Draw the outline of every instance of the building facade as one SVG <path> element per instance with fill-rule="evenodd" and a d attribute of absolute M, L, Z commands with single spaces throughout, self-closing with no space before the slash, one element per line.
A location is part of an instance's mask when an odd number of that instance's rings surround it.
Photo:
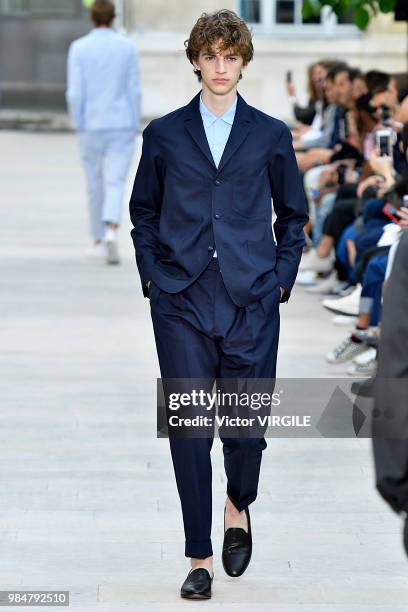
<path fill-rule="evenodd" d="M 253 61 L 246 69 L 239 87 L 241 93 L 249 102 L 268 113 L 290 121 L 292 116 L 285 88 L 285 73 L 291 69 L 299 100 L 306 103 L 306 86 L 307 68 L 310 63 L 322 58 L 343 60 L 363 70 L 381 69 L 387 72 L 400 72 L 407 71 L 405 24 L 394 23 L 392 15 L 378 17 L 366 33 L 361 33 L 349 17 L 338 21 L 329 9 L 322 12 L 319 18 L 306 22 L 302 21 L 301 6 L 302 0 L 223 0 L 222 7 L 234 10 L 247 20 L 252 28 L 255 52 Z M 198 89 L 198 82 L 185 55 L 183 44 L 199 14 L 219 9 L 221 4 L 216 0 L 156 0 L 152 2 L 138 2 L 129 0 L 126 15 L 127 28 L 141 52 L 142 59 L 143 99 L 143 112 L 146 117 L 160 115 L 185 103 Z"/>
<path fill-rule="evenodd" d="M 319 17 L 306 22 L 301 17 L 302 0 L 223 0 L 222 7 L 236 11 L 248 22 L 253 30 L 255 51 L 254 60 L 247 68 L 239 87 L 242 94 L 248 101 L 270 114 L 289 120 L 291 113 L 285 90 L 285 73 L 291 70 L 300 101 L 306 101 L 306 76 L 308 64 L 322 58 L 332 58 L 345 61 L 364 70 L 376 68 L 391 72 L 407 71 L 405 24 L 395 24 L 391 15 L 378 17 L 366 33 L 361 33 L 351 22 L 349 17 L 338 21 L 328 8 Z M 66 73 L 66 53 L 71 40 L 85 33 L 91 26 L 87 12 L 81 0 L 0 0 L 0 103 L 2 107 L 45 108 L 63 108 Z M 146 120 L 170 111 L 184 104 L 198 91 L 199 84 L 184 53 L 184 42 L 199 14 L 222 8 L 217 0 L 116 0 L 118 17 L 115 26 L 133 39 L 140 52 L 143 93 L 143 115 Z"/>

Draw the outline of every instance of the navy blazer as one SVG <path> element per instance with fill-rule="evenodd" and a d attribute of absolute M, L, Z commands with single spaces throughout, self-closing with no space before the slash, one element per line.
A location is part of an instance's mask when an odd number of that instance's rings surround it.
<path fill-rule="evenodd" d="M 287 301 L 296 277 L 303 247 L 305 243 L 303 228 L 308 220 L 306 199 L 292 144 L 291 132 L 285 123 L 248 105 L 239 94 L 234 122 L 218 168 L 214 163 L 206 137 L 199 109 L 200 91 L 189 104 L 149 123 L 143 132 L 143 147 L 129 205 L 133 228 L 131 232 L 144 295 L 148 297 L 147 281 L 151 280 L 166 292 L 177 293 L 192 283 L 208 265 L 216 248 L 223 281 L 233 302 L 242 307 L 259 300 L 279 285 L 286 289 L 282 301 Z M 277 218 L 272 229 L 272 199 Z"/>

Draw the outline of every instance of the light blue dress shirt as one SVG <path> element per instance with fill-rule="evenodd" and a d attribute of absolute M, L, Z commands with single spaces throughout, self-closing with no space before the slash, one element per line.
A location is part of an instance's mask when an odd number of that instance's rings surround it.
<path fill-rule="evenodd" d="M 200 95 L 200 111 L 202 118 L 205 132 L 211 153 L 216 167 L 218 167 L 231 130 L 235 115 L 237 103 L 237 97 L 231 106 L 222 116 L 218 117 L 212 114 L 205 106 Z M 216 251 L 214 253 L 214 257 L 218 257 Z"/>
<path fill-rule="evenodd" d="M 66 99 L 75 128 L 82 131 L 111 130 L 131 130 L 135 132 L 139 130 L 141 93 L 140 83 L 138 53 L 132 41 L 107 27 L 99 27 L 71 43 L 68 54 Z"/>

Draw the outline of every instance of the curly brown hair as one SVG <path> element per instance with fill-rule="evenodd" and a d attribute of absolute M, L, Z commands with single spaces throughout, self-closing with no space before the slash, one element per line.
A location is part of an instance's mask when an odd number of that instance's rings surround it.
<path fill-rule="evenodd" d="M 244 67 L 252 60 L 253 56 L 252 34 L 245 21 L 232 11 L 224 9 L 209 14 L 203 13 L 197 21 L 192 30 L 188 39 L 184 42 L 186 54 L 191 64 L 199 58 L 200 51 L 209 52 L 212 50 L 214 44 L 221 40 L 218 50 L 223 51 L 232 48 L 236 54 L 242 56 Z M 201 71 L 196 69 L 194 71 L 200 81 L 202 80 Z M 241 73 L 239 78 L 243 78 Z"/>

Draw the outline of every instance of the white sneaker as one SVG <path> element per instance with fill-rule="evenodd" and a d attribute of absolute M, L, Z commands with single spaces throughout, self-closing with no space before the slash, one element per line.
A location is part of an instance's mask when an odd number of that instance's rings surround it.
<path fill-rule="evenodd" d="M 344 297 L 335 299 L 327 299 L 323 300 L 322 305 L 327 309 L 333 312 L 338 314 L 354 316 L 358 316 L 359 312 L 359 306 L 362 286 L 358 284 L 352 293 Z"/>
<path fill-rule="evenodd" d="M 369 377 L 376 374 L 377 366 L 377 352 L 375 348 L 370 348 L 358 356 L 354 359 L 352 365 L 348 368 L 347 373 L 350 376 L 365 376 Z"/>
<path fill-rule="evenodd" d="M 317 273 L 311 270 L 299 270 L 295 281 L 297 285 L 298 284 L 304 286 L 309 286 L 316 285 L 318 282 Z"/>
<path fill-rule="evenodd" d="M 334 254 L 332 251 L 328 257 L 322 258 L 318 257 L 315 249 L 312 249 L 306 253 L 304 253 L 300 261 L 299 270 L 312 270 L 316 272 L 328 272 L 332 270 L 333 266 Z"/>
<path fill-rule="evenodd" d="M 112 228 L 107 229 L 104 237 L 104 241 L 106 250 L 106 263 L 112 265 L 121 263 L 120 262 L 117 235 L 117 231 L 113 230 Z"/>
<path fill-rule="evenodd" d="M 350 333 L 344 340 L 331 351 L 326 355 L 326 359 L 329 363 L 334 364 L 338 364 L 346 362 L 353 359 L 359 355 L 367 350 L 366 346 L 362 342 L 356 343 L 352 338 Z"/>
<path fill-rule="evenodd" d="M 357 317 L 346 315 L 335 315 L 332 320 L 332 323 L 336 326 L 351 326 L 354 328 L 357 324 Z"/>
<path fill-rule="evenodd" d="M 87 258 L 100 260 L 105 258 L 105 248 L 103 244 L 104 243 L 96 243 L 98 244 L 93 243 L 85 252 L 85 255 Z"/>
<path fill-rule="evenodd" d="M 338 285 L 337 275 L 334 270 L 328 277 L 322 280 L 315 285 L 310 287 L 306 289 L 308 293 L 325 294 Z"/>
<path fill-rule="evenodd" d="M 366 344 L 365 347 L 366 350 L 352 360 L 356 365 L 360 365 L 362 366 L 367 364 L 376 358 L 377 352 L 376 348 L 370 347 L 368 349 Z"/>

